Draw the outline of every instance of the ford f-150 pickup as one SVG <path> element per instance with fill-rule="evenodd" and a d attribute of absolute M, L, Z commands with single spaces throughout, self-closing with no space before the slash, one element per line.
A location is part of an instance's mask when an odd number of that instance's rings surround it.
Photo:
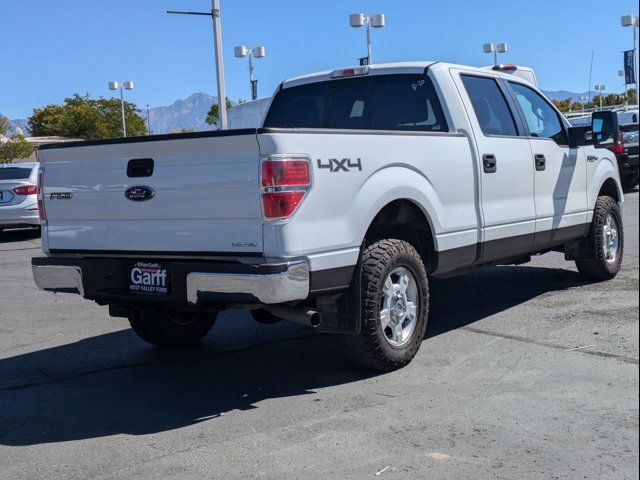
<path fill-rule="evenodd" d="M 259 322 L 290 319 L 343 337 L 349 353 L 367 367 L 386 371 L 406 365 L 415 356 L 426 331 L 429 305 L 428 277 L 453 275 L 487 265 L 522 263 L 534 255 L 554 250 L 564 252 L 586 279 L 605 280 L 616 276 L 623 257 L 622 192 L 614 154 L 606 148 L 618 121 L 605 111 L 594 114 L 593 127 L 572 127 L 533 84 L 508 73 L 436 62 L 420 62 L 346 68 L 286 80 L 276 89 L 261 128 L 152 136 L 49 145 L 40 148 L 39 200 L 44 256 L 32 259 L 33 276 L 40 289 L 76 293 L 108 307 L 112 316 L 127 317 L 138 336 L 154 345 L 183 346 L 195 343 L 207 334 L 222 309 L 247 308 Z"/>

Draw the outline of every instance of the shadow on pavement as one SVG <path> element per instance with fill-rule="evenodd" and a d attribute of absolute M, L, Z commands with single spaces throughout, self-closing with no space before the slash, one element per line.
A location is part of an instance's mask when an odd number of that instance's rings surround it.
<path fill-rule="evenodd" d="M 359 381 L 377 375 L 347 365 L 335 340 L 331 335 L 315 335 L 304 330 L 286 330 L 289 326 L 280 324 L 271 328 L 284 328 L 289 337 L 227 352 L 219 351 L 215 343 L 208 342 L 192 351 L 167 351 L 144 346 L 127 330 L 97 336 L 69 344 L 41 350 L 0 360 L 0 444 L 13 446 L 77 440 L 119 434 L 144 435 L 184 427 L 203 421 L 215 422 L 215 417 L 225 412 L 258 408 L 261 400 L 313 394 L 316 389 Z M 427 339 L 477 321 L 520 304 L 547 292 L 564 290 L 584 284 L 576 273 L 564 270 L 526 267 L 497 267 L 466 276 L 432 281 L 432 308 Z M 236 335 L 248 335 L 244 321 L 219 326 L 237 330 Z M 215 342 L 215 326 L 212 335 Z"/>
<path fill-rule="evenodd" d="M 38 228 L 15 229 L 9 230 L 0 230 L 0 244 L 7 243 L 18 242 L 36 239 L 40 238 L 40 229 Z"/>

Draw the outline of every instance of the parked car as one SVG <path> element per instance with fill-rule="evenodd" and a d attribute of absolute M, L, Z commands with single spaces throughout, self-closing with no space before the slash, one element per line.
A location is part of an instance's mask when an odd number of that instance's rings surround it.
<path fill-rule="evenodd" d="M 38 163 L 0 163 L 0 231 L 9 228 L 38 227 L 40 223 L 37 202 L 38 189 L 37 185 Z"/>
<path fill-rule="evenodd" d="M 429 276 L 451 276 L 487 265 L 523 263 L 533 255 L 557 249 L 576 262 L 580 274 L 591 280 L 609 280 L 617 274 L 623 257 L 622 191 L 614 154 L 606 148 L 618 128 L 615 114 L 600 111 L 589 136 L 599 145 L 588 145 L 587 128 L 572 128 L 558 110 L 529 81 L 498 71 L 441 63 L 418 62 L 346 68 L 286 80 L 278 87 L 261 128 L 153 136 L 61 144 L 41 147 L 42 244 L 46 256 L 32 259 L 35 283 L 44 290 L 73 291 L 108 308 L 112 316 L 128 318 L 134 331 L 146 341 L 158 346 L 186 346 L 206 336 L 219 312 L 227 308 L 255 309 L 258 320 L 283 318 L 342 335 L 349 353 L 367 367 L 387 371 L 408 364 L 417 352 L 425 333 L 429 307 Z"/>
<path fill-rule="evenodd" d="M 616 155 L 620 171 L 622 185 L 624 189 L 632 188 L 638 185 L 640 177 L 639 146 L 639 127 L 636 118 L 636 122 L 620 126 L 621 134 L 621 140 L 619 144 L 612 149 Z"/>

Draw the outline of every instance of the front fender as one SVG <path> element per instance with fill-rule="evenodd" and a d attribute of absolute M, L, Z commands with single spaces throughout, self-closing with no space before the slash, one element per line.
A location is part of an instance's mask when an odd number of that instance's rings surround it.
<path fill-rule="evenodd" d="M 602 187 L 609 178 L 615 182 L 619 197 L 622 204 L 624 200 L 624 194 L 621 185 L 617 163 L 614 156 L 606 155 L 601 156 L 590 175 L 590 179 L 587 190 L 588 202 L 589 209 L 592 210 L 595 208 L 596 202 Z"/>

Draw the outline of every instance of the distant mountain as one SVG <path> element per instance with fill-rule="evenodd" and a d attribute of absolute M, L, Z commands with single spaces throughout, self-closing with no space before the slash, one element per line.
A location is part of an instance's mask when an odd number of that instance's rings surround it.
<path fill-rule="evenodd" d="M 551 91 L 541 90 L 549 99 L 561 101 L 571 97 L 571 102 L 581 102 L 580 97 L 583 96 L 589 98 L 589 97 L 593 98 L 598 93 L 594 91 L 578 93 L 567 91 L 565 90 Z"/>
<path fill-rule="evenodd" d="M 212 96 L 205 93 L 195 93 L 187 98 L 178 100 L 169 106 L 164 106 L 151 108 L 149 112 L 151 132 L 155 134 L 167 133 L 173 130 L 190 129 L 197 131 L 212 130 L 211 126 L 205 123 L 206 116 L 210 109 L 211 105 L 217 102 L 217 97 Z M 141 113 L 145 117 L 145 111 Z"/>
<path fill-rule="evenodd" d="M 28 127 L 26 119 L 17 119 L 13 120 L 9 119 L 9 131 L 4 135 L 8 137 L 16 133 L 16 129 L 18 128 L 22 129 L 22 131 L 26 136 L 28 133 Z"/>

